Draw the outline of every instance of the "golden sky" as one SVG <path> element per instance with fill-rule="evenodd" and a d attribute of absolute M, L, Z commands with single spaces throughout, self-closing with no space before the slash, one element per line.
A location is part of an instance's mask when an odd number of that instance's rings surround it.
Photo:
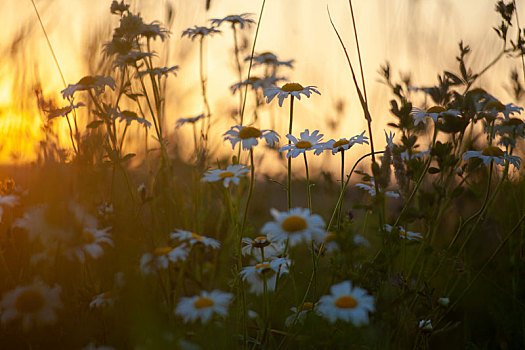
<path fill-rule="evenodd" d="M 458 41 L 463 40 L 474 49 L 469 61 L 475 71 L 488 62 L 499 52 L 499 42 L 492 28 L 499 23 L 492 0 L 371 0 L 361 1 L 355 0 L 354 5 L 375 132 L 379 146 L 384 144 L 383 130 L 388 122 L 390 93 L 379 81 L 378 67 L 386 61 L 390 61 L 397 80 L 399 71 L 412 73 L 414 84 L 426 86 L 434 83 L 438 72 L 445 70 L 457 71 L 455 60 Z M 352 136 L 364 130 L 365 125 L 343 52 L 328 21 L 327 5 L 350 53 L 353 63 L 357 63 L 347 0 L 267 0 L 256 51 L 273 51 L 282 59 L 295 59 L 295 71 L 284 72 L 290 80 L 318 87 L 322 94 L 296 103 L 296 123 L 294 127 L 297 133 L 305 128 L 318 129 L 325 133 L 326 139 Z M 32 99 L 32 85 L 40 80 L 45 94 L 59 101 L 62 84 L 30 0 L 2 0 L 0 4 L 0 21 L 4 26 L 1 36 L 3 54 L 0 69 L 0 135 L 4 141 L 0 154 L 0 163 L 13 162 L 13 152 L 22 162 L 34 160 L 33 148 L 39 141 L 40 118 Z M 198 43 L 179 37 L 186 27 L 207 24 L 207 19 L 248 12 L 257 19 L 262 1 L 252 0 L 212 0 L 209 13 L 204 10 L 205 0 L 131 0 L 132 9 L 139 10 L 146 22 L 157 20 L 164 22 L 166 5 L 169 1 L 176 13 L 169 44 L 170 64 L 180 64 L 179 76 L 170 80 L 171 87 L 167 107 L 171 127 L 177 118 L 199 114 L 202 110 L 198 72 Z M 119 20 L 109 12 L 110 0 L 35 0 L 67 82 L 74 83 L 89 72 L 87 65 L 94 62 L 92 46 L 96 47 L 111 39 L 111 30 Z M 224 116 L 214 131 L 216 137 L 213 146 L 225 153 L 230 148 L 217 137 L 231 126 L 228 116 L 237 101 L 227 88 L 236 81 L 232 53 L 232 35 L 225 25 L 223 35 L 211 38 L 207 43 L 209 90 L 213 114 Z M 504 60 L 478 82 L 507 104 L 510 97 L 504 90 L 510 67 L 519 67 L 518 60 Z M 263 118 L 276 118 L 278 132 L 284 137 L 288 115 L 287 103 L 282 109 L 274 101 L 263 111 Z M 337 130 L 327 129 L 327 120 L 337 118 L 335 105 L 342 98 L 348 106 Z M 169 133 L 191 144 L 191 130 L 170 128 Z M 65 122 L 61 129 L 63 141 L 67 143 Z M 519 13 L 525 21 L 525 10 L 520 6 Z M 263 127 L 269 127 L 268 120 L 262 122 Z M 19 37 L 17 47 L 11 44 Z M 250 41 L 254 32 L 247 33 Z"/>

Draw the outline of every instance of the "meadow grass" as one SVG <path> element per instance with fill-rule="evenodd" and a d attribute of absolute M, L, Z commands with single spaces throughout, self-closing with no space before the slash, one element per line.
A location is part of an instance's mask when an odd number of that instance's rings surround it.
<path fill-rule="evenodd" d="M 259 15 L 231 15 L 186 29 L 179 39 L 159 22 L 146 22 L 124 2 L 112 1 L 110 11 L 120 19 L 111 39 L 104 44 L 104 59 L 112 68 L 109 74 L 90 74 L 64 87 L 59 105 L 39 94 L 39 106 L 46 115 L 46 141 L 40 145 L 39 161 L 0 182 L 0 273 L 4 280 L 0 287 L 0 347 L 7 349 L 334 349 L 525 348 L 524 261 L 525 182 L 519 172 L 525 125 L 519 116 L 524 108 L 500 101 L 478 84 L 478 79 L 503 58 L 523 56 L 525 43 L 514 1 L 495 3 L 502 22 L 494 28 L 503 46 L 490 63 L 478 70 L 468 66 L 469 46 L 460 41 L 457 65 L 439 75 L 435 87 L 418 87 L 408 79 L 396 82 L 388 62 L 379 71 L 393 95 L 385 149 L 376 148 L 372 134 L 374 119 L 370 111 L 352 2 L 348 13 L 353 25 L 359 67 L 353 62 L 332 18 L 327 16 L 342 47 L 350 71 L 368 128 L 361 133 L 328 140 L 319 130 L 294 130 L 294 103 L 313 103 L 324 96 L 321 88 L 285 79 L 281 71 L 293 68 L 294 60 L 281 60 L 273 52 L 258 52 L 256 44 L 266 2 L 262 1 Z M 220 32 L 232 31 L 233 61 L 238 82 L 231 87 L 236 106 L 235 124 L 223 132 L 223 141 L 233 147 L 227 157 L 216 153 L 211 145 L 210 132 L 220 124 L 221 116 L 214 113 L 208 99 L 205 43 Z M 161 66 L 153 48 L 172 39 L 193 41 L 199 50 L 199 73 L 202 113 L 167 125 L 166 88 L 183 66 Z M 289 117 L 288 135 L 285 130 L 263 129 L 257 110 L 273 107 Z M 339 175 L 313 176 L 309 169 L 322 153 L 341 158 Z M 259 170 L 263 154 L 276 154 L 287 174 L 271 179 Z M 59 146 L 51 130 L 54 123 L 63 123 L 69 129 L 69 147 Z M 140 142 L 130 135 L 137 130 L 145 131 L 143 157 L 127 151 L 127 144 Z M 522 75 L 512 71 L 510 81 L 516 102 L 523 96 Z M 170 136 L 176 127 L 193 135 L 192 144 L 182 145 Z M 250 48 L 239 46 L 239 34 L 251 27 L 256 28 Z M 186 161 L 177 156 L 176 147 L 191 148 L 192 156 Z M 344 163 L 349 153 L 358 155 L 354 164 Z M 304 163 L 304 175 L 293 169 L 297 162 Z M 254 98 L 252 114 L 248 114 L 247 99 Z"/>

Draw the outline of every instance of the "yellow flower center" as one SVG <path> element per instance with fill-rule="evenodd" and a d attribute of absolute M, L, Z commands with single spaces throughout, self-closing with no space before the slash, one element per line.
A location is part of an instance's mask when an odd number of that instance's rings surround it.
<path fill-rule="evenodd" d="M 234 173 L 229 171 L 225 171 L 227 172 L 223 172 L 219 174 L 219 177 L 222 178 L 227 178 L 234 177 Z"/>
<path fill-rule="evenodd" d="M 335 306 L 339 308 L 346 309 L 353 309 L 357 307 L 358 303 L 356 299 L 350 296 L 340 296 L 335 302 Z"/>
<path fill-rule="evenodd" d="M 504 122 L 503 121 L 503 125 L 514 126 L 518 126 L 524 123 L 523 122 L 521 119 L 517 118 L 508 118 L 510 119 Z"/>
<path fill-rule="evenodd" d="M 488 146 L 482 150 L 482 155 L 486 156 L 499 157 L 504 156 L 504 152 L 499 148 L 495 146 Z"/>
<path fill-rule="evenodd" d="M 77 85 L 89 86 L 95 84 L 98 80 L 98 79 L 92 76 L 86 76 L 84 77 L 78 81 Z"/>
<path fill-rule="evenodd" d="M 505 111 L 506 107 L 501 102 L 497 101 L 491 101 L 486 105 L 486 109 L 488 110 L 497 109 L 495 110 L 502 112 L 500 111 Z"/>
<path fill-rule="evenodd" d="M 107 291 L 103 293 L 102 298 L 105 299 L 110 299 L 115 297 L 116 295 L 116 293 L 114 291 L 110 290 L 111 291 Z"/>
<path fill-rule="evenodd" d="M 287 92 L 300 91 L 304 89 L 304 88 L 301 84 L 297 83 L 285 83 L 281 88 L 281 90 Z"/>
<path fill-rule="evenodd" d="M 15 301 L 15 307 L 17 311 L 23 314 L 27 314 L 39 312 L 43 308 L 45 304 L 45 300 L 42 294 L 38 290 L 32 289 L 28 289 L 30 290 L 25 290 L 21 292 L 18 296 Z"/>
<path fill-rule="evenodd" d="M 258 248 L 263 248 L 271 244 L 270 240 L 269 242 L 266 236 L 260 236 L 256 238 L 255 238 L 252 244 L 253 247 Z"/>
<path fill-rule="evenodd" d="M 261 264 L 257 264 L 255 267 L 257 271 L 262 269 L 262 270 L 270 268 L 270 264 L 268 263 L 259 263 Z"/>
<path fill-rule="evenodd" d="M 435 106 L 428 108 L 426 112 L 429 113 L 440 113 L 446 111 L 446 109 L 440 106 Z"/>
<path fill-rule="evenodd" d="M 242 139 L 256 138 L 261 137 L 262 134 L 260 130 L 254 127 L 243 127 L 239 132 L 239 137 Z"/>
<path fill-rule="evenodd" d="M 160 256 L 165 256 L 169 254 L 173 249 L 172 247 L 158 247 L 160 248 L 156 248 L 153 253 L 154 255 L 159 257 Z"/>
<path fill-rule="evenodd" d="M 302 306 L 300 307 L 300 311 L 309 311 L 313 309 L 314 305 L 312 302 L 304 302 Z"/>
<path fill-rule="evenodd" d="M 345 145 L 349 144 L 349 141 L 347 140 L 342 139 L 334 143 L 332 147 L 335 149 Z"/>
<path fill-rule="evenodd" d="M 335 233 L 329 233 L 325 238 L 325 242 L 327 242 L 327 243 L 335 240 L 337 236 Z"/>
<path fill-rule="evenodd" d="M 212 299 L 205 297 L 199 297 L 194 303 L 194 307 L 197 309 L 199 309 L 211 307 L 214 305 L 214 301 Z"/>
<path fill-rule="evenodd" d="M 309 141 L 308 141 L 298 141 L 295 145 L 296 148 L 303 149 L 307 149 L 313 146 L 312 145 Z"/>
<path fill-rule="evenodd" d="M 191 236 L 194 239 L 201 241 L 203 241 L 203 237 L 201 235 L 194 233 L 192 233 Z"/>
<path fill-rule="evenodd" d="M 307 228 L 307 222 L 302 217 L 293 215 L 288 217 L 282 222 L 281 226 L 283 230 L 289 233 L 292 233 L 303 230 Z"/>
<path fill-rule="evenodd" d="M 258 275 L 259 279 L 263 279 L 272 277 L 275 273 L 275 272 L 271 267 L 270 263 L 268 263 L 264 262 L 264 263 L 257 264 L 255 267 L 256 272 L 258 272 Z"/>
<path fill-rule="evenodd" d="M 406 230 L 405 230 L 401 228 L 399 228 L 399 231 L 400 235 L 406 238 L 408 238 L 408 234 L 407 234 Z"/>

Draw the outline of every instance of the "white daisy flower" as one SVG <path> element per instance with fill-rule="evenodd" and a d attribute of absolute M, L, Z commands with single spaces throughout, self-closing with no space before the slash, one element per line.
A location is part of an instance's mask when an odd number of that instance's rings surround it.
<path fill-rule="evenodd" d="M 182 297 L 176 308 L 175 313 L 183 318 L 185 322 L 193 322 L 200 319 L 202 323 L 207 323 L 211 318 L 214 313 L 216 313 L 222 316 L 227 316 L 228 308 L 233 296 L 232 294 L 223 292 L 218 290 L 214 290 L 210 292 L 203 291 L 198 295 L 191 297 Z"/>
<path fill-rule="evenodd" d="M 112 228 L 110 227 L 103 229 L 84 228 L 76 243 L 64 249 L 63 253 L 68 259 L 72 260 L 76 259 L 82 263 L 84 263 L 87 256 L 96 259 L 100 258 L 103 254 L 105 245 L 113 246 L 114 245 L 109 232 L 108 232 Z"/>
<path fill-rule="evenodd" d="M 0 302 L 1 315 L 0 320 L 5 324 L 17 319 L 21 319 L 23 328 L 26 331 L 35 326 L 45 324 L 54 324 L 57 320 L 56 310 L 63 307 L 60 297 L 61 287 L 56 285 L 52 288 L 46 285 L 41 281 L 36 278 L 32 285 L 20 286 L 6 293 Z"/>
<path fill-rule="evenodd" d="M 275 221 L 267 222 L 262 228 L 261 232 L 267 235 L 270 240 L 280 242 L 285 242 L 289 239 L 289 245 L 292 247 L 302 242 L 310 243 L 313 240 L 320 242 L 324 241 L 326 234 L 324 229 L 325 223 L 321 216 L 311 213 L 308 209 L 298 208 L 294 208 L 287 212 L 280 212 L 275 209 L 271 209 L 271 214 Z"/>
<path fill-rule="evenodd" d="M 267 291 L 274 291 L 275 289 L 277 278 L 277 274 L 283 274 L 288 273 L 288 267 L 290 263 L 286 258 L 277 258 L 276 259 L 264 261 L 252 266 L 247 266 L 243 268 L 239 274 L 243 279 L 249 283 L 251 292 L 259 295 L 264 293 L 264 284 L 266 280 Z"/>
<path fill-rule="evenodd" d="M 244 81 L 233 84 L 230 88 L 234 94 L 242 87 L 246 86 L 246 85 L 250 86 L 253 90 L 262 89 L 266 89 L 275 85 L 276 83 L 286 79 L 283 77 L 279 77 L 274 74 L 263 78 L 261 78 L 256 76 L 252 76 Z"/>
<path fill-rule="evenodd" d="M 183 118 L 179 118 L 176 122 L 176 127 L 177 129 L 184 125 L 185 124 L 194 124 L 198 121 L 206 117 L 205 116 L 204 114 L 200 114 L 194 117 Z"/>
<path fill-rule="evenodd" d="M 521 161 L 521 157 L 510 155 L 506 152 L 495 146 L 487 146 L 481 151 L 468 151 L 464 152 L 462 156 L 465 161 L 471 158 L 478 158 L 482 160 L 485 166 L 489 166 L 491 161 L 495 161 L 493 163 L 504 166 L 507 161 L 514 166 L 519 170 Z"/>
<path fill-rule="evenodd" d="M 269 146 L 272 146 L 279 141 L 279 135 L 275 132 L 271 130 L 260 130 L 254 127 L 248 126 L 243 126 L 235 125 L 230 130 L 223 134 L 225 142 L 228 139 L 232 145 L 232 149 L 235 149 L 235 145 L 239 142 L 241 142 L 242 148 L 245 150 L 250 150 L 254 146 L 258 145 L 258 139 L 264 139 Z"/>
<path fill-rule="evenodd" d="M 111 290 L 103 293 L 101 293 L 95 296 L 92 300 L 89 305 L 90 308 L 104 308 L 113 306 L 118 297 L 115 291 Z"/>
<path fill-rule="evenodd" d="M 115 350 L 115 348 L 108 346 L 96 346 L 94 342 L 90 343 L 85 347 L 81 350 Z"/>
<path fill-rule="evenodd" d="M 284 243 L 280 242 L 276 242 L 272 241 L 265 236 L 260 236 L 253 239 L 245 237 L 241 240 L 244 245 L 242 248 L 242 254 L 246 256 L 246 255 L 250 255 L 254 257 L 259 260 L 262 260 L 262 253 L 264 253 L 264 258 L 268 259 L 282 255 L 284 251 Z M 263 252 L 260 252 L 262 248 Z"/>
<path fill-rule="evenodd" d="M 252 61 L 254 67 L 261 65 L 265 65 L 273 67 L 286 66 L 290 68 L 294 68 L 293 67 L 294 60 L 279 60 L 275 54 L 271 52 L 265 52 L 259 53 L 254 55 Z M 244 61 L 250 61 L 252 58 L 251 56 L 247 56 Z"/>
<path fill-rule="evenodd" d="M 217 240 L 207 237 L 188 231 L 177 229 L 170 234 L 170 238 L 182 242 L 187 242 L 191 246 L 197 245 L 201 245 L 215 249 L 220 248 L 221 244 Z"/>
<path fill-rule="evenodd" d="M 339 319 L 348 322 L 352 322 L 355 326 L 359 326 L 369 323 L 369 318 L 368 313 L 375 311 L 374 302 L 374 297 L 367 294 L 366 290 L 358 287 L 352 287 L 351 281 L 345 281 L 331 287 L 331 294 L 321 297 L 317 305 L 318 312 L 332 323 Z"/>
<path fill-rule="evenodd" d="M 293 313 L 285 319 L 285 323 L 286 327 L 290 327 L 297 323 L 302 324 L 306 318 L 309 313 L 314 312 L 319 315 L 319 313 L 315 307 L 315 304 L 311 302 L 305 302 L 299 308 L 291 307 L 290 309 Z"/>
<path fill-rule="evenodd" d="M 420 320 L 419 324 L 419 328 L 424 331 L 431 331 L 433 328 L 431 321 L 432 320 Z"/>
<path fill-rule="evenodd" d="M 254 14 L 246 13 L 242 13 L 244 14 L 236 15 L 230 15 L 225 17 L 221 19 L 210 19 L 212 26 L 217 27 L 222 26 L 220 25 L 224 22 L 228 22 L 233 26 L 238 24 L 242 30 L 245 26 L 249 27 L 254 24 L 256 23 L 253 19 L 248 18 Z"/>
<path fill-rule="evenodd" d="M 104 92 L 106 86 L 114 90 L 116 85 L 114 79 L 110 77 L 98 76 L 86 76 L 81 79 L 75 84 L 69 84 L 65 89 L 61 91 L 64 99 L 68 99 L 72 98 L 75 92 L 79 91 L 83 91 L 93 89 L 97 95 Z"/>
<path fill-rule="evenodd" d="M 324 242 L 324 249 L 329 253 L 336 251 L 338 251 L 340 248 L 337 242 L 337 235 L 334 231 L 330 233 L 326 234 Z"/>
<path fill-rule="evenodd" d="M 520 114 L 523 109 L 522 107 L 517 106 L 512 103 L 507 104 L 503 105 L 500 101 L 496 100 L 492 100 L 485 105 L 484 110 L 494 114 L 495 116 L 499 113 L 503 114 L 505 119 L 505 120 L 509 120 L 510 116 L 516 114 L 514 113 Z"/>
<path fill-rule="evenodd" d="M 64 117 L 68 115 L 74 110 L 80 108 L 81 106 L 85 106 L 85 104 L 81 103 L 74 104 L 72 99 L 71 103 L 67 106 L 60 108 L 48 111 L 47 112 L 47 113 L 48 121 L 57 117 Z"/>
<path fill-rule="evenodd" d="M 19 204 L 19 196 L 15 195 L 0 195 L 0 223 L 2 220 L 4 208 L 5 207 L 14 207 L 14 206 Z"/>
<path fill-rule="evenodd" d="M 448 306 L 450 302 L 450 299 L 446 297 L 443 297 L 439 298 L 437 302 L 438 302 L 438 304 L 444 307 Z"/>
<path fill-rule="evenodd" d="M 365 246 L 366 247 L 370 247 L 370 244 L 368 240 L 364 237 L 362 235 L 356 234 L 353 238 L 353 240 L 354 244 L 359 245 Z"/>
<path fill-rule="evenodd" d="M 375 183 L 373 179 L 371 179 L 369 184 L 359 183 L 355 185 L 356 187 L 364 190 L 368 192 L 371 196 L 376 196 Z M 391 191 L 385 191 L 385 196 L 393 198 L 399 198 L 400 196 L 397 192 Z"/>
<path fill-rule="evenodd" d="M 267 103 L 270 103 L 277 95 L 279 100 L 279 106 L 282 107 L 284 99 L 291 95 L 295 97 L 300 100 L 300 94 L 304 94 L 308 99 L 312 93 L 312 92 L 321 95 L 316 86 L 308 86 L 304 87 L 298 83 L 288 83 L 280 87 L 273 87 L 269 88 L 264 91 L 264 95 L 267 99 Z"/>
<path fill-rule="evenodd" d="M 241 176 L 242 176 L 249 172 L 249 170 L 246 166 L 242 165 L 228 165 L 225 170 L 219 169 L 215 169 L 207 171 L 204 176 L 201 180 L 203 182 L 213 182 L 222 181 L 225 188 L 227 187 L 232 183 L 239 186 Z"/>
<path fill-rule="evenodd" d="M 431 150 L 430 148 L 424 151 L 419 151 L 415 150 L 410 153 L 412 154 L 410 154 L 406 151 L 402 152 L 400 155 L 403 160 L 407 161 L 413 158 L 423 158 L 429 155 Z"/>
<path fill-rule="evenodd" d="M 152 74 L 156 76 L 160 79 L 163 75 L 167 77 L 170 73 L 176 76 L 176 71 L 180 68 L 178 67 L 180 66 L 176 65 L 175 66 L 167 67 L 163 67 L 161 68 L 159 67 L 151 69 L 147 69 L 139 72 L 141 76 Z"/>
<path fill-rule="evenodd" d="M 322 144 L 322 147 L 317 148 L 314 152 L 314 154 L 319 155 L 325 150 L 331 150 L 334 156 L 337 152 L 345 151 L 349 149 L 356 144 L 369 144 L 367 136 L 364 136 L 365 130 L 359 135 L 355 135 L 349 139 L 343 138 L 336 141 L 332 139 Z"/>
<path fill-rule="evenodd" d="M 143 274 L 151 274 L 155 273 L 159 270 L 164 270 L 168 268 L 170 261 L 174 263 L 185 261 L 189 253 L 189 250 L 187 245 L 183 243 L 183 244 L 174 248 L 169 246 L 156 248 L 153 253 L 146 253 L 141 257 L 140 264 L 140 268 Z"/>
<path fill-rule="evenodd" d="M 193 41 L 197 36 L 203 37 L 209 35 L 213 35 L 217 33 L 221 33 L 221 31 L 212 27 L 199 26 L 195 26 L 192 28 L 190 27 L 183 31 L 181 37 L 187 36 Z"/>
<path fill-rule="evenodd" d="M 414 125 L 418 126 L 417 125 L 422 122 L 426 124 L 426 116 L 430 117 L 435 123 L 438 118 L 444 114 L 454 115 L 455 116 L 459 116 L 460 112 L 456 110 L 452 109 L 448 110 L 440 106 L 434 106 L 425 110 L 415 107 L 413 107 L 410 114 L 414 119 Z"/>
<path fill-rule="evenodd" d="M 287 133 L 286 137 L 291 141 L 291 143 L 280 148 L 279 151 L 280 152 L 288 151 L 287 156 L 289 159 L 290 157 L 294 158 L 304 153 L 309 150 L 323 150 L 323 145 L 320 141 L 322 140 L 323 134 L 319 134 L 319 130 L 314 130 L 310 136 L 309 128 L 306 130 L 300 133 L 300 138 L 299 140 L 292 135 Z M 321 153 L 315 153 L 316 155 Z"/>
<path fill-rule="evenodd" d="M 398 226 L 397 229 L 399 232 L 399 237 L 403 239 L 411 240 L 416 241 L 423 239 L 423 236 L 419 233 L 408 231 L 402 227 Z M 394 229 L 392 225 L 386 224 L 385 223 L 383 227 L 385 231 L 390 232 Z"/>

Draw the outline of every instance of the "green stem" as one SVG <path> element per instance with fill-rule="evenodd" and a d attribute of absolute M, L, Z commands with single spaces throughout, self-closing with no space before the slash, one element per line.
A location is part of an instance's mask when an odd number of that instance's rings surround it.
<path fill-rule="evenodd" d="M 304 155 L 304 159 L 306 176 L 307 196 L 307 206 L 310 211 L 312 210 L 311 198 L 310 185 L 309 171 L 308 166 L 306 152 L 304 152 L 303 155 Z"/>
<path fill-rule="evenodd" d="M 288 157 L 288 162 L 287 183 L 287 202 L 288 210 L 292 209 L 291 208 L 291 174 L 292 168 L 291 157 Z M 289 128 L 289 134 L 292 135 L 293 119 L 293 115 L 294 97 L 295 96 L 291 95 L 290 107 Z M 290 145 L 292 141 L 288 140 L 288 145 Z"/>

